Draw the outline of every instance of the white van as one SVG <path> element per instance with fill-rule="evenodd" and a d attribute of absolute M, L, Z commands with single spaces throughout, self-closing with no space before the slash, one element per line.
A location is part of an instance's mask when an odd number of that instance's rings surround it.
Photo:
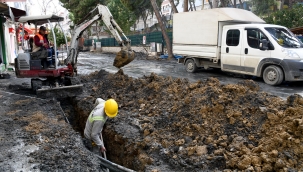
<path fill-rule="evenodd" d="M 286 28 L 282 26 L 267 24 L 257 16 L 250 12 L 245 10 L 232 8 L 216 8 L 218 9 L 204 10 L 193 12 L 174 14 L 173 48 L 174 54 L 184 55 L 184 58 L 179 59 L 179 63 L 184 63 L 188 72 L 195 72 L 199 67 L 210 68 L 219 68 L 223 71 L 262 77 L 267 84 L 272 85 L 278 85 L 285 81 L 303 81 L 303 44 Z"/>

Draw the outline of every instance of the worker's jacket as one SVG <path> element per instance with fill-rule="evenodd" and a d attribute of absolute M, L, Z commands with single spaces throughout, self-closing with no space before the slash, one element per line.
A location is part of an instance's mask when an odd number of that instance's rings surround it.
<path fill-rule="evenodd" d="M 105 123 L 108 118 L 104 110 L 105 101 L 102 98 L 102 101 L 93 109 L 88 118 L 86 124 L 84 132 L 84 136 L 88 139 L 92 140 L 94 143 L 100 147 L 104 147 L 104 146 L 100 138 L 100 135 L 102 131 L 103 127 Z"/>
<path fill-rule="evenodd" d="M 42 34 L 37 33 L 34 37 L 33 48 L 33 52 L 35 52 L 39 51 L 42 46 L 43 48 L 43 44 L 45 43 L 48 43 L 47 39 L 45 39 L 47 38 L 41 35 Z"/>

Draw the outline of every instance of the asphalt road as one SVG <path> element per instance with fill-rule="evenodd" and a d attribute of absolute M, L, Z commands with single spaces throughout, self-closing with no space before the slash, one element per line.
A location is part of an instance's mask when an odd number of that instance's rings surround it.
<path fill-rule="evenodd" d="M 281 97 L 285 99 L 289 96 L 295 94 L 299 94 L 303 96 L 303 82 L 285 82 L 279 86 L 272 86 L 265 84 L 261 78 L 250 77 L 228 73 L 211 69 L 207 70 L 202 69 L 195 73 L 189 73 L 185 70 L 185 66 L 182 64 L 178 64 L 176 60 L 169 61 L 165 60 L 146 60 L 143 58 L 139 58 L 122 68 L 125 74 L 136 78 L 148 75 L 153 72 L 159 75 L 165 76 L 169 76 L 181 78 L 188 78 L 189 81 L 193 82 L 206 79 L 210 77 L 214 77 L 219 79 L 222 84 L 234 84 L 244 79 L 251 79 L 258 83 L 261 89 L 260 91 L 268 92 L 274 95 Z M 79 54 L 78 61 L 78 74 L 84 75 L 96 71 L 103 69 L 109 72 L 114 73 L 118 71 L 117 67 L 112 66 L 115 55 L 113 54 L 102 54 L 87 52 L 83 53 L 83 52 Z"/>

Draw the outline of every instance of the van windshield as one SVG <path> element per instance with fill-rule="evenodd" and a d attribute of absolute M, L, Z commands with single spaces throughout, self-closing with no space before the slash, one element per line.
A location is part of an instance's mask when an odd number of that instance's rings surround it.
<path fill-rule="evenodd" d="M 290 32 L 287 30 L 283 28 L 282 28 L 269 27 L 265 28 L 275 40 L 280 45 L 285 48 L 303 48 L 303 44 Z"/>

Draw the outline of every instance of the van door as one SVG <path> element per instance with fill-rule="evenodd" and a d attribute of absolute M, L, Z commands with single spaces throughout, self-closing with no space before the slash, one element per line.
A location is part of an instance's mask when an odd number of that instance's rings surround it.
<path fill-rule="evenodd" d="M 222 37 L 221 56 L 221 69 L 225 71 L 238 71 L 241 66 L 241 30 L 239 29 L 224 28 L 223 31 Z"/>
<path fill-rule="evenodd" d="M 269 42 L 269 50 L 260 50 L 260 41 L 263 39 L 269 40 L 265 34 L 259 29 L 255 28 L 248 28 L 250 29 L 245 29 L 244 32 L 243 47 L 241 51 L 241 64 L 243 71 L 245 74 L 256 75 L 257 71 L 257 68 L 260 62 L 263 58 L 267 58 L 271 57 L 271 51 L 273 47 Z"/>

